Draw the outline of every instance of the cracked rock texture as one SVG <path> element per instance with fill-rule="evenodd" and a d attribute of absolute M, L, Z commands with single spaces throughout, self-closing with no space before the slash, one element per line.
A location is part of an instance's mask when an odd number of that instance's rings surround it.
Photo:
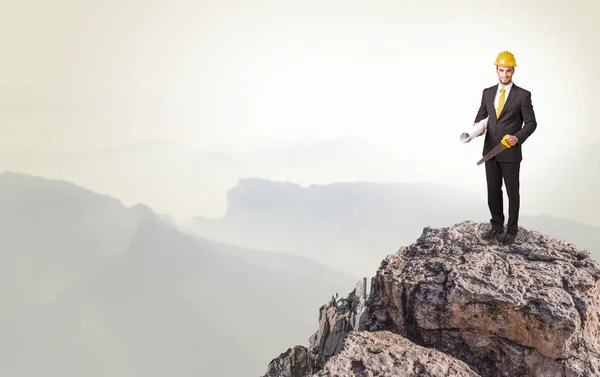
<path fill-rule="evenodd" d="M 283 353 L 271 363 L 269 365 L 265 377 L 294 376 L 306 376 L 309 372 L 309 360 L 306 347 L 300 346 L 296 346 Z"/>
<path fill-rule="evenodd" d="M 426 228 L 414 244 L 406 246 L 384 259 L 368 290 L 363 282 L 345 299 L 334 297 L 330 303 L 322 307 L 319 313 L 319 330 L 310 339 L 307 351 L 308 365 L 306 374 L 279 374 L 278 377 L 299 377 L 316 376 L 319 371 L 331 370 L 336 355 L 344 354 L 349 361 L 353 352 L 362 365 L 374 365 L 364 359 L 371 354 L 358 351 L 366 339 L 388 345 L 389 339 L 374 339 L 389 331 L 415 347 L 425 347 L 467 364 L 475 375 L 486 377 L 508 376 L 573 377 L 600 376 L 599 311 L 600 266 L 586 251 L 543 234 L 521 228 L 515 244 L 508 246 L 482 240 L 480 236 L 489 226 L 468 221 L 445 228 Z M 334 376 L 364 376 L 351 368 L 353 364 L 337 362 Z M 394 375 L 380 369 L 378 376 Z M 355 337 L 365 332 L 370 333 L 368 338 Z M 275 359 L 271 364 L 282 361 Z"/>
<path fill-rule="evenodd" d="M 374 288 L 380 290 L 376 296 L 385 310 L 384 316 L 392 330 L 421 345 L 433 347 L 468 363 L 482 376 L 600 376 L 600 349 L 598 341 L 598 301 L 600 268 L 587 252 L 537 232 L 521 229 L 515 244 L 510 246 L 490 244 L 477 236 L 487 229 L 487 225 L 465 222 L 451 227 L 439 229 L 426 228 L 417 242 L 400 250 L 384 260 L 375 278 Z"/>
<path fill-rule="evenodd" d="M 346 298 L 340 298 L 338 294 L 334 294 L 329 304 L 322 306 L 319 310 L 318 331 L 311 336 L 309 340 L 309 348 L 313 356 L 311 364 L 313 370 L 319 370 L 324 364 L 328 358 L 340 352 L 347 333 L 351 331 L 361 331 L 364 327 L 364 321 L 366 317 L 366 308 L 365 304 L 366 298 L 365 284 L 358 283 L 353 292 Z"/>
<path fill-rule="evenodd" d="M 436 350 L 418 346 L 401 336 L 387 331 L 373 332 L 362 332 L 350 332 L 345 340 L 345 345 L 341 352 L 330 359 L 321 371 L 317 373 L 315 377 L 352 376 L 370 377 L 375 376 L 397 376 L 416 377 L 420 376 L 437 377 L 474 377 L 479 376 L 470 369 L 468 365 Z"/>

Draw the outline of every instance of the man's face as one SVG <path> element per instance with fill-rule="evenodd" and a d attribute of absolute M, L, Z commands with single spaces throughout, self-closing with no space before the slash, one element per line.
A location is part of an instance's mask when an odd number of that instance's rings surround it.
<path fill-rule="evenodd" d="M 514 73 L 514 67 L 501 66 L 497 66 L 497 72 L 499 79 L 502 84 L 507 85 L 511 83 L 512 77 Z"/>

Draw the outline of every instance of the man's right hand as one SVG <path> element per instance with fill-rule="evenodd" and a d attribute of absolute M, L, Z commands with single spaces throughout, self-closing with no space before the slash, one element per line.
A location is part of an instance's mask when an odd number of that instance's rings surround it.
<path fill-rule="evenodd" d="M 480 134 L 477 136 L 481 136 L 485 134 L 486 130 L 486 128 L 484 128 Z M 479 123 L 474 123 L 473 126 L 477 125 Z"/>

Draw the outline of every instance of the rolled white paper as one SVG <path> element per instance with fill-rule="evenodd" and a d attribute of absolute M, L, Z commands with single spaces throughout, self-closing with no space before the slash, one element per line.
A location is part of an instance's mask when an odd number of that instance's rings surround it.
<path fill-rule="evenodd" d="M 485 119 L 481 121 L 474 126 L 473 126 L 467 131 L 462 133 L 460 137 L 460 141 L 464 143 L 466 143 L 477 137 L 487 126 L 488 118 L 485 118 Z"/>

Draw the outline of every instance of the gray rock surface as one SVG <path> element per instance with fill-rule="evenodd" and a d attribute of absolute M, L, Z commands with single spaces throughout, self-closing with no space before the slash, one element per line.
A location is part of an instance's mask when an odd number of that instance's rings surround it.
<path fill-rule="evenodd" d="M 420 376 L 435 377 L 477 377 L 478 375 L 470 369 L 468 365 L 436 350 L 418 346 L 401 336 L 387 331 L 373 332 L 350 332 L 344 341 L 344 347 L 340 353 L 330 358 L 322 370 L 314 376 L 319 377 L 354 377 L 391 376 L 416 377 Z"/>
<path fill-rule="evenodd" d="M 318 331 L 311 336 L 309 340 L 309 349 L 312 355 L 312 366 L 317 370 L 321 368 L 328 358 L 340 352 L 343 344 L 343 340 L 350 331 L 360 331 L 364 329 L 364 324 L 366 317 L 366 279 L 361 282 L 357 283 L 355 288 L 346 298 L 342 298 L 336 293 L 327 305 L 323 305 L 319 310 L 319 315 L 318 322 L 319 326 Z"/>
<path fill-rule="evenodd" d="M 309 357 L 307 348 L 302 346 L 296 346 L 289 349 L 271 362 L 268 367 L 265 377 L 275 377 L 288 376 L 303 377 L 308 375 L 309 371 Z"/>
<path fill-rule="evenodd" d="M 311 376 L 322 368 L 330 357 L 340 352 L 347 334 L 353 331 L 363 331 L 367 315 L 367 279 L 357 283 L 354 290 L 345 298 L 340 297 L 336 292 L 329 302 L 319 308 L 318 321 L 318 329 L 309 339 L 309 347 L 297 346 L 293 349 L 289 349 L 270 362 L 265 377 L 304 377 Z M 307 369 L 291 368 L 290 365 L 298 365 L 303 362 L 306 354 Z M 294 369 L 291 373 L 287 371 Z"/>
<path fill-rule="evenodd" d="M 436 350 L 465 363 L 477 374 L 484 377 L 511 376 L 562 377 L 600 376 L 599 310 L 600 266 L 587 251 L 537 232 L 521 228 L 515 244 L 508 246 L 482 240 L 480 236 L 489 226 L 468 221 L 449 227 L 437 229 L 426 227 L 416 242 L 385 258 L 372 280 L 369 294 L 364 298 L 365 283 L 361 283 L 346 299 L 334 298 L 329 304 L 322 307 L 319 313 L 319 330 L 310 338 L 308 351 L 309 365 L 308 376 L 327 370 L 335 356 L 345 352 L 347 358 L 357 347 L 348 343 L 357 333 L 389 331 L 418 346 Z M 341 377 L 342 370 L 341 363 L 335 373 Z M 282 375 L 279 377 L 306 377 L 298 375 Z M 356 354 L 356 359 L 365 358 L 364 354 Z"/>
<path fill-rule="evenodd" d="M 598 341 L 598 301 L 600 268 L 588 253 L 573 246 L 534 231 L 521 230 L 513 246 L 490 244 L 479 237 L 488 225 L 465 222 L 452 227 L 440 229 L 426 228 L 415 244 L 402 248 L 384 261 L 375 278 L 381 294 L 377 296 L 385 307 L 394 331 L 419 344 L 434 347 L 467 362 L 485 376 L 560 376 L 582 370 L 591 375 L 600 375 L 600 349 Z"/>

